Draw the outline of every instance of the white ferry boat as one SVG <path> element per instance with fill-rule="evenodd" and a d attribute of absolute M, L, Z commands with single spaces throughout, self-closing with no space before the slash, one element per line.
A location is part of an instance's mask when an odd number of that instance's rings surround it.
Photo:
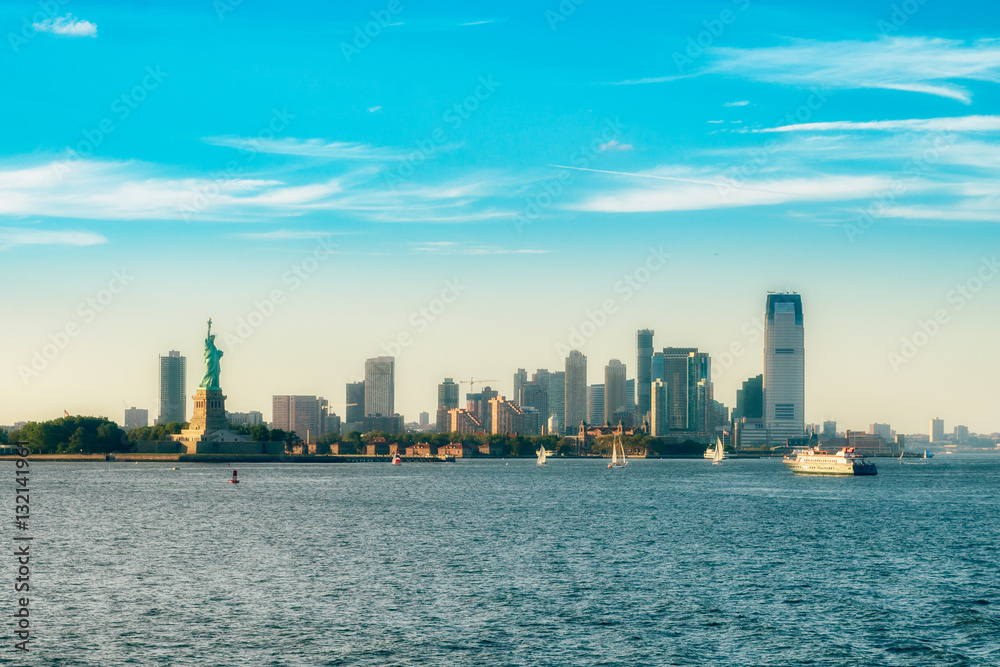
<path fill-rule="evenodd" d="M 875 463 L 869 461 L 862 455 L 855 452 L 855 447 L 845 448 L 835 453 L 814 448 L 793 450 L 791 455 L 784 457 L 783 463 L 796 474 L 833 475 L 877 475 Z"/>

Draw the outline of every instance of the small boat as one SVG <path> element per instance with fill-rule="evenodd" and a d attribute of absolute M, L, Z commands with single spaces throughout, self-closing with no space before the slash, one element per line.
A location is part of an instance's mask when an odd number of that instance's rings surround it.
<path fill-rule="evenodd" d="M 933 457 L 933 454 L 927 450 L 924 450 L 922 458 L 925 459 L 929 459 Z"/>
<path fill-rule="evenodd" d="M 546 466 L 546 459 L 547 453 L 544 447 L 545 446 L 541 446 L 537 453 L 538 456 L 536 464 L 538 466 Z"/>
<path fill-rule="evenodd" d="M 234 468 L 232 478 L 228 481 L 232 484 L 236 484 L 240 482 L 239 481 L 237 477 L 237 469 L 236 471 Z"/>
<path fill-rule="evenodd" d="M 724 457 L 724 447 L 721 439 L 717 437 L 717 441 L 713 455 L 712 461 L 712 465 L 720 465 Z"/>
<path fill-rule="evenodd" d="M 397 452 L 394 456 L 391 462 L 391 465 L 399 466 L 402 463 L 401 458 Z"/>
<path fill-rule="evenodd" d="M 179 467 L 174 467 L 171 469 L 175 471 L 179 470 Z"/>
<path fill-rule="evenodd" d="M 627 459 L 622 441 L 620 435 L 620 429 L 614 436 L 612 449 L 611 462 L 607 465 L 608 469 L 616 469 L 625 467 L 627 464 Z"/>

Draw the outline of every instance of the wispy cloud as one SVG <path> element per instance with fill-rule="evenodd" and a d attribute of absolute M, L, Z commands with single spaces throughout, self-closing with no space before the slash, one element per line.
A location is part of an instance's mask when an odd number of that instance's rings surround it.
<path fill-rule="evenodd" d="M 728 102 L 723 104 L 724 107 L 738 107 L 747 106 L 750 102 L 747 100 L 742 100 L 738 101 Z"/>
<path fill-rule="evenodd" d="M 618 140 L 614 139 L 606 143 L 602 144 L 597 148 L 601 151 L 631 151 L 635 147 L 631 144 L 621 144 Z"/>
<path fill-rule="evenodd" d="M 319 139 L 303 139 L 289 138 L 269 140 L 261 140 L 254 138 L 228 137 L 207 137 L 202 140 L 211 145 L 261 153 L 299 156 L 335 160 L 383 161 L 401 160 L 411 156 L 413 152 L 404 150 L 374 146 L 368 144 L 353 142 L 329 142 Z M 382 107 L 375 107 L 376 111 Z"/>
<path fill-rule="evenodd" d="M 870 121 L 841 121 L 808 123 L 787 125 L 771 128 L 754 129 L 753 132 L 762 133 L 849 131 L 900 131 L 923 132 L 992 132 L 1000 130 L 1000 116 L 992 115 L 973 115 L 969 116 L 896 120 Z"/>
<path fill-rule="evenodd" d="M 967 104 L 971 101 L 971 93 L 954 81 L 1000 81 L 1000 39 L 981 39 L 970 44 L 957 40 L 923 37 L 894 37 L 871 41 L 839 41 L 833 42 L 799 41 L 783 46 L 744 49 L 734 48 L 710 49 L 713 59 L 708 71 L 739 76 L 772 83 L 847 89 L 879 89 L 918 92 L 957 100 Z"/>
<path fill-rule="evenodd" d="M 102 235 L 93 232 L 72 230 L 51 230 L 27 228 L 0 227 L 0 250 L 5 250 L 16 246 L 35 245 L 89 246 L 107 243 L 108 239 Z"/>
<path fill-rule="evenodd" d="M 429 254 L 470 255 L 510 255 L 523 254 L 527 255 L 548 254 L 551 250 L 539 249 L 524 249 L 506 248 L 498 246 L 448 241 L 418 242 L 411 245 L 415 252 Z"/>
<path fill-rule="evenodd" d="M 375 113 L 381 111 L 383 107 L 379 105 L 380 106 L 373 106 L 368 108 L 367 111 L 370 113 Z"/>
<path fill-rule="evenodd" d="M 97 37 L 97 25 L 89 21 L 76 19 L 71 13 L 64 16 L 46 19 L 40 22 L 33 23 L 32 26 L 37 32 L 50 33 L 57 35 L 72 37 Z"/>
<path fill-rule="evenodd" d="M 234 234 L 233 237 L 245 240 L 262 241 L 304 240 L 356 234 L 357 232 L 323 231 L 324 230 L 299 230 L 280 229 L 264 232 L 251 232 Z"/>

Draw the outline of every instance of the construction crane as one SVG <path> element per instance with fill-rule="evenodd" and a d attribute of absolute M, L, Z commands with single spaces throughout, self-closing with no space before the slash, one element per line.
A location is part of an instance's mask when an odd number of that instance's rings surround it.
<path fill-rule="evenodd" d="M 491 382 L 496 382 L 499 380 L 490 379 L 486 380 L 482 379 L 477 379 L 471 376 L 469 381 L 460 380 L 457 384 L 466 384 L 470 385 L 471 393 L 475 393 L 474 388 L 474 384 L 483 384 Z"/>

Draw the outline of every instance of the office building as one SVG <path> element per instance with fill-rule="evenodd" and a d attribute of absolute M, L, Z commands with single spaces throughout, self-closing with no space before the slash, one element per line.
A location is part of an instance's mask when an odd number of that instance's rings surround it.
<path fill-rule="evenodd" d="M 606 422 L 604 404 L 605 406 L 604 396 L 605 388 L 603 384 L 595 384 L 587 388 L 587 420 L 588 425 L 604 426 Z"/>
<path fill-rule="evenodd" d="M 322 397 L 299 395 L 273 395 L 272 400 L 272 429 L 279 429 L 288 432 L 294 432 L 302 441 L 313 442 L 324 434 L 324 419 L 328 402 Z"/>
<path fill-rule="evenodd" d="M 893 438 L 891 427 L 887 424 L 874 423 L 869 425 L 869 435 L 876 435 L 881 437 L 886 443 L 892 442 Z"/>
<path fill-rule="evenodd" d="M 445 378 L 443 382 L 438 385 L 437 402 L 437 433 L 443 433 L 448 432 L 449 424 L 448 412 L 458 408 L 459 386 L 452 378 Z"/>
<path fill-rule="evenodd" d="M 690 417 L 689 400 L 692 387 L 689 381 L 689 372 L 691 368 L 690 355 L 697 352 L 697 348 L 683 348 L 669 347 L 664 350 L 653 366 L 659 376 L 654 378 L 664 380 L 668 386 L 669 405 L 668 418 L 671 430 L 690 430 L 689 421 Z"/>
<path fill-rule="evenodd" d="M 708 433 L 713 431 L 712 425 L 714 420 L 714 404 L 713 387 L 711 381 L 711 359 L 708 353 L 695 351 L 688 354 L 688 412 L 687 429 L 699 433 Z"/>
<path fill-rule="evenodd" d="M 612 359 L 605 368 L 605 377 L 603 397 L 604 416 L 602 422 L 616 425 L 615 414 L 620 411 L 626 409 L 626 367 L 620 360 Z"/>
<path fill-rule="evenodd" d="M 659 437 L 667 435 L 669 429 L 668 412 L 668 386 L 666 382 L 658 379 L 651 382 L 651 390 L 650 397 L 651 403 L 649 412 L 650 416 L 649 422 L 650 434 L 655 437 Z"/>
<path fill-rule="evenodd" d="M 160 389 L 159 393 L 160 411 L 156 424 L 167 424 L 173 422 L 178 422 L 182 423 L 187 421 L 186 410 L 187 401 L 186 390 L 186 359 L 177 351 L 171 350 L 167 356 L 159 356 L 160 368 Z"/>
<path fill-rule="evenodd" d="M 762 419 L 764 407 L 763 404 L 763 375 L 760 374 L 744 381 L 741 389 L 737 390 L 737 398 L 736 407 L 733 414 L 734 419 L 744 418 L 753 419 Z"/>
<path fill-rule="evenodd" d="M 542 380 L 532 380 L 521 385 L 520 392 L 517 401 L 520 406 L 525 409 L 530 407 L 543 416 L 546 423 L 549 413 L 548 390 L 548 378 L 546 373 Z"/>
<path fill-rule="evenodd" d="M 538 435 L 541 427 L 538 422 L 540 415 L 533 409 L 525 410 L 515 403 L 502 397 L 493 397 L 489 402 L 491 417 L 491 433 L 510 435 L 518 434 L 523 435 Z"/>
<path fill-rule="evenodd" d="M 824 437 L 828 437 L 832 438 L 837 436 L 837 422 L 832 420 L 828 420 L 823 422 L 822 429 L 822 434 Z"/>
<path fill-rule="evenodd" d="M 124 409 L 124 430 L 127 432 L 137 428 L 144 428 L 148 427 L 148 409 L 139 409 L 134 407 Z"/>
<path fill-rule="evenodd" d="M 954 428 L 954 439 L 956 443 L 964 443 L 968 440 L 969 436 L 969 430 L 967 426 L 961 425 L 956 425 Z"/>
<path fill-rule="evenodd" d="M 422 429 L 429 425 L 429 412 L 419 412 L 419 425 Z"/>
<path fill-rule="evenodd" d="M 513 390 L 511 395 L 516 402 L 520 394 L 520 389 L 527 381 L 527 374 L 525 369 L 519 368 L 513 377 Z"/>
<path fill-rule="evenodd" d="M 944 442 L 944 420 L 936 418 L 930 420 L 930 442 L 935 443 Z"/>
<path fill-rule="evenodd" d="M 763 376 L 764 420 L 773 444 L 784 444 L 788 438 L 801 438 L 804 433 L 804 332 L 801 296 L 794 293 L 767 294 L 764 333 L 764 371 Z"/>
<path fill-rule="evenodd" d="M 234 426 L 256 426 L 264 424 L 262 411 L 250 411 L 248 412 L 227 412 L 226 414 L 228 423 Z"/>
<path fill-rule="evenodd" d="M 548 374 L 549 385 L 548 390 L 549 419 L 555 418 L 554 426 L 556 430 L 550 429 L 550 433 L 558 435 L 562 433 L 565 426 L 565 371 L 556 371 Z"/>
<path fill-rule="evenodd" d="M 453 409 L 448 412 L 449 426 L 448 424 L 448 431 L 454 433 L 458 433 L 462 435 L 469 435 L 483 432 L 482 422 L 477 415 L 466 409 Z"/>
<path fill-rule="evenodd" d="M 572 350 L 566 358 L 565 367 L 565 389 L 564 393 L 565 409 L 565 419 L 563 423 L 564 433 L 575 433 L 581 423 L 588 421 L 587 357 L 577 350 Z"/>
<path fill-rule="evenodd" d="M 653 345 L 653 330 L 643 329 L 637 331 L 637 350 L 635 388 L 635 397 L 637 420 L 640 424 L 644 420 L 650 420 L 649 412 L 651 408 L 652 359 L 654 354 Z"/>
<path fill-rule="evenodd" d="M 394 400 L 394 357 L 388 356 L 381 356 L 366 360 L 364 388 L 365 393 L 364 402 L 365 416 L 374 416 L 391 417 L 395 415 Z"/>

